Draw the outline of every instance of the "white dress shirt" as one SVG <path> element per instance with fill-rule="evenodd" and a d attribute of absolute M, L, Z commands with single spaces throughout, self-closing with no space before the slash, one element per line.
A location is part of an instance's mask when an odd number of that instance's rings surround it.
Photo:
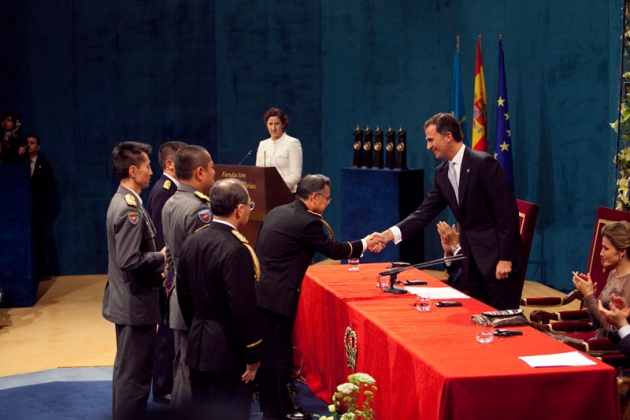
<path fill-rule="evenodd" d="M 275 167 L 292 193 L 295 193 L 297 185 L 301 178 L 303 161 L 301 144 L 299 140 L 284 133 L 279 139 L 275 140 L 270 138 L 260 142 L 256 156 L 256 166 L 261 167 Z"/>

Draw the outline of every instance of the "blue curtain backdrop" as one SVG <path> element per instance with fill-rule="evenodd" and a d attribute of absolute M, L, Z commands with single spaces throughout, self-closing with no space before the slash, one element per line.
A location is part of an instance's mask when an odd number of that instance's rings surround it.
<path fill-rule="evenodd" d="M 410 167 L 425 169 L 425 192 L 431 186 L 436 160 L 425 149 L 423 122 L 433 114 L 449 109 L 454 37 L 461 36 L 461 68 L 467 109 L 472 109 L 476 37 L 483 35 L 483 56 L 488 98 L 496 98 L 499 34 L 503 34 L 510 107 L 516 196 L 542 205 L 527 277 L 560 288 L 570 288 L 570 270 L 585 270 L 596 207 L 613 203 L 615 136 L 608 124 L 616 118 L 622 1 L 576 3 L 568 0 L 542 2 L 414 0 L 334 1 L 242 1 L 219 2 L 204 0 L 157 2 L 142 0 L 88 2 L 73 0 L 0 1 L 0 36 L 4 55 L 0 71 L 0 111 L 15 110 L 23 117 L 23 134 L 34 132 L 42 137 L 42 150 L 54 166 L 62 201 L 62 214 L 54 226 L 64 275 L 107 272 L 105 214 L 116 183 L 111 174 L 110 151 L 117 142 L 130 139 L 151 143 L 156 150 L 163 141 L 177 139 L 207 146 L 217 163 L 235 164 L 267 134 L 261 115 L 273 105 L 289 112 L 289 133 L 303 141 L 305 173 L 323 172 L 333 178 L 333 197 L 339 190 L 339 169 L 352 165 L 352 131 L 356 124 L 407 129 Z M 440 248 L 432 224 L 426 230 L 425 257 L 440 257 Z M 334 200 L 325 215 L 335 231 L 340 232 L 340 200 Z M 488 102 L 489 138 L 493 145 L 496 104 Z M 252 155 L 244 164 L 255 163 Z"/>

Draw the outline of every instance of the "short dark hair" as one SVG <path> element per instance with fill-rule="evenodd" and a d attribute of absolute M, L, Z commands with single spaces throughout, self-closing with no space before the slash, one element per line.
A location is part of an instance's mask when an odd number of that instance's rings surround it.
<path fill-rule="evenodd" d="M 277 117 L 279 118 L 282 125 L 286 128 L 288 125 L 288 118 L 285 112 L 278 108 L 269 108 L 265 113 L 263 118 L 266 125 L 268 119 L 273 116 Z"/>
<path fill-rule="evenodd" d="M 312 194 L 316 192 L 320 192 L 321 193 L 326 185 L 330 186 L 330 180 L 327 176 L 320 174 L 308 174 L 303 177 L 299 182 L 297 186 L 296 193 L 297 198 L 306 199 Z"/>
<path fill-rule="evenodd" d="M 206 168 L 211 160 L 209 153 L 204 147 L 196 145 L 188 145 L 179 149 L 176 154 L 174 159 L 175 165 L 175 169 L 177 177 L 182 180 L 188 180 L 192 179 L 195 170 L 200 167 Z"/>
<path fill-rule="evenodd" d="M 426 121 L 424 125 L 425 131 L 429 125 L 435 125 L 438 133 L 443 136 L 448 132 L 452 133 L 453 139 L 457 142 L 461 142 L 462 140 L 461 128 L 459 122 L 452 114 L 448 113 L 438 113 Z"/>
<path fill-rule="evenodd" d="M 36 143 L 37 145 L 41 145 L 40 137 L 34 134 L 30 134 L 26 136 L 25 139 L 28 140 L 28 138 L 32 138 L 36 139 Z"/>
<path fill-rule="evenodd" d="M 112 165 L 114 173 L 121 180 L 129 178 L 129 169 L 132 165 L 139 166 L 143 161 L 143 157 L 142 153 L 150 154 L 152 150 L 151 145 L 133 141 L 120 142 L 115 146 L 112 152 Z"/>
<path fill-rule="evenodd" d="M 246 185 L 243 181 L 233 178 L 225 178 L 215 182 L 210 191 L 210 196 L 211 210 L 213 214 L 222 217 L 228 217 L 237 208 L 238 204 L 248 204 L 248 194 L 246 190 Z"/>
<path fill-rule="evenodd" d="M 158 162 L 163 171 L 166 169 L 166 160 L 174 160 L 176 154 L 178 150 L 187 145 L 186 143 L 179 141 L 170 141 L 161 145 L 158 152 Z"/>

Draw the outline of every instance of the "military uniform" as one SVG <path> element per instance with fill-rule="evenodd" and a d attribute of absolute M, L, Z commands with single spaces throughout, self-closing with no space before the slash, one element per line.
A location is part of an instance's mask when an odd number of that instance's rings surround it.
<path fill-rule="evenodd" d="M 359 258 L 363 251 L 363 245 L 361 240 L 350 242 L 337 242 L 332 237 L 332 233 L 321 215 L 308 211 L 307 206 L 300 200 L 296 200 L 292 203 L 277 207 L 270 211 L 263 221 L 256 244 L 256 252 L 261 264 L 261 280 L 256 286 L 257 304 L 260 309 L 263 332 L 263 356 L 258 378 L 261 409 L 265 417 L 282 418 L 293 411 L 293 405 L 286 385 L 290 381 L 293 364 L 293 349 L 291 338 L 301 290 L 301 285 L 306 271 L 316 251 L 332 259 Z M 329 230 L 328 236 L 323 229 Z"/>
<path fill-rule="evenodd" d="M 164 238 L 167 249 L 168 266 L 175 269 L 174 281 L 177 282 L 177 269 L 181 255 L 181 247 L 185 239 L 202 226 L 207 225 L 211 219 L 208 197 L 189 185 L 180 182 L 179 189 L 172 198 L 167 201 L 162 212 L 162 221 Z M 174 288 L 170 291 L 168 300 L 169 308 L 169 327 L 173 329 L 175 346 L 174 371 L 174 383 L 171 398 L 171 403 L 176 406 L 191 400 L 189 373 L 188 368 L 185 363 L 187 338 L 188 334 L 186 325 L 182 317 L 177 298 L 177 292 Z"/>
<path fill-rule="evenodd" d="M 105 319 L 116 324 L 116 334 L 117 350 L 114 366 L 113 384 L 113 418 L 137 418 L 146 416 L 147 399 L 150 391 L 155 328 L 160 319 L 159 299 L 158 295 L 165 261 L 164 255 L 156 249 L 155 238 L 155 229 L 151 220 L 136 194 L 127 188 L 119 186 L 110 203 L 107 213 L 108 267 L 108 280 L 103 300 L 102 312 Z"/>
<path fill-rule="evenodd" d="M 245 372 L 247 364 L 259 363 L 261 338 L 256 307 L 255 286 L 258 265 L 254 252 L 246 243 L 245 238 L 227 223 L 213 221 L 209 226 L 191 235 L 183 244 L 176 286 L 183 317 L 189 327 L 188 353 L 186 361 L 190 368 L 193 398 L 195 402 L 205 404 L 204 411 L 212 419 L 237 419 L 248 420 L 250 416 L 253 382 L 246 384 L 241 381 L 241 375 Z"/>

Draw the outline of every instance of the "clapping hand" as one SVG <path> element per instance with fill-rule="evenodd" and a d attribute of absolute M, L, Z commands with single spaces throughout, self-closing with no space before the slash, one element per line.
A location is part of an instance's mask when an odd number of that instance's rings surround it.
<path fill-rule="evenodd" d="M 443 248 L 445 255 L 449 256 L 453 254 L 452 247 L 458 245 L 459 245 L 459 233 L 457 232 L 456 225 L 451 226 L 447 223 L 443 221 L 439 221 L 437 225 L 437 230 L 440 236 L 441 244 Z"/>
<path fill-rule="evenodd" d="M 590 273 L 585 274 L 576 272 L 572 272 L 573 276 L 573 283 L 576 288 L 585 298 L 590 295 L 593 295 L 598 283 L 593 283 L 591 278 Z"/>
<path fill-rule="evenodd" d="M 602 300 L 598 301 L 599 311 L 602 316 L 609 324 L 613 325 L 618 328 L 628 325 L 628 320 L 627 320 L 630 315 L 630 308 L 628 308 L 627 304 L 623 298 L 613 294 L 611 296 L 610 309 L 605 309 L 601 301 Z"/>

